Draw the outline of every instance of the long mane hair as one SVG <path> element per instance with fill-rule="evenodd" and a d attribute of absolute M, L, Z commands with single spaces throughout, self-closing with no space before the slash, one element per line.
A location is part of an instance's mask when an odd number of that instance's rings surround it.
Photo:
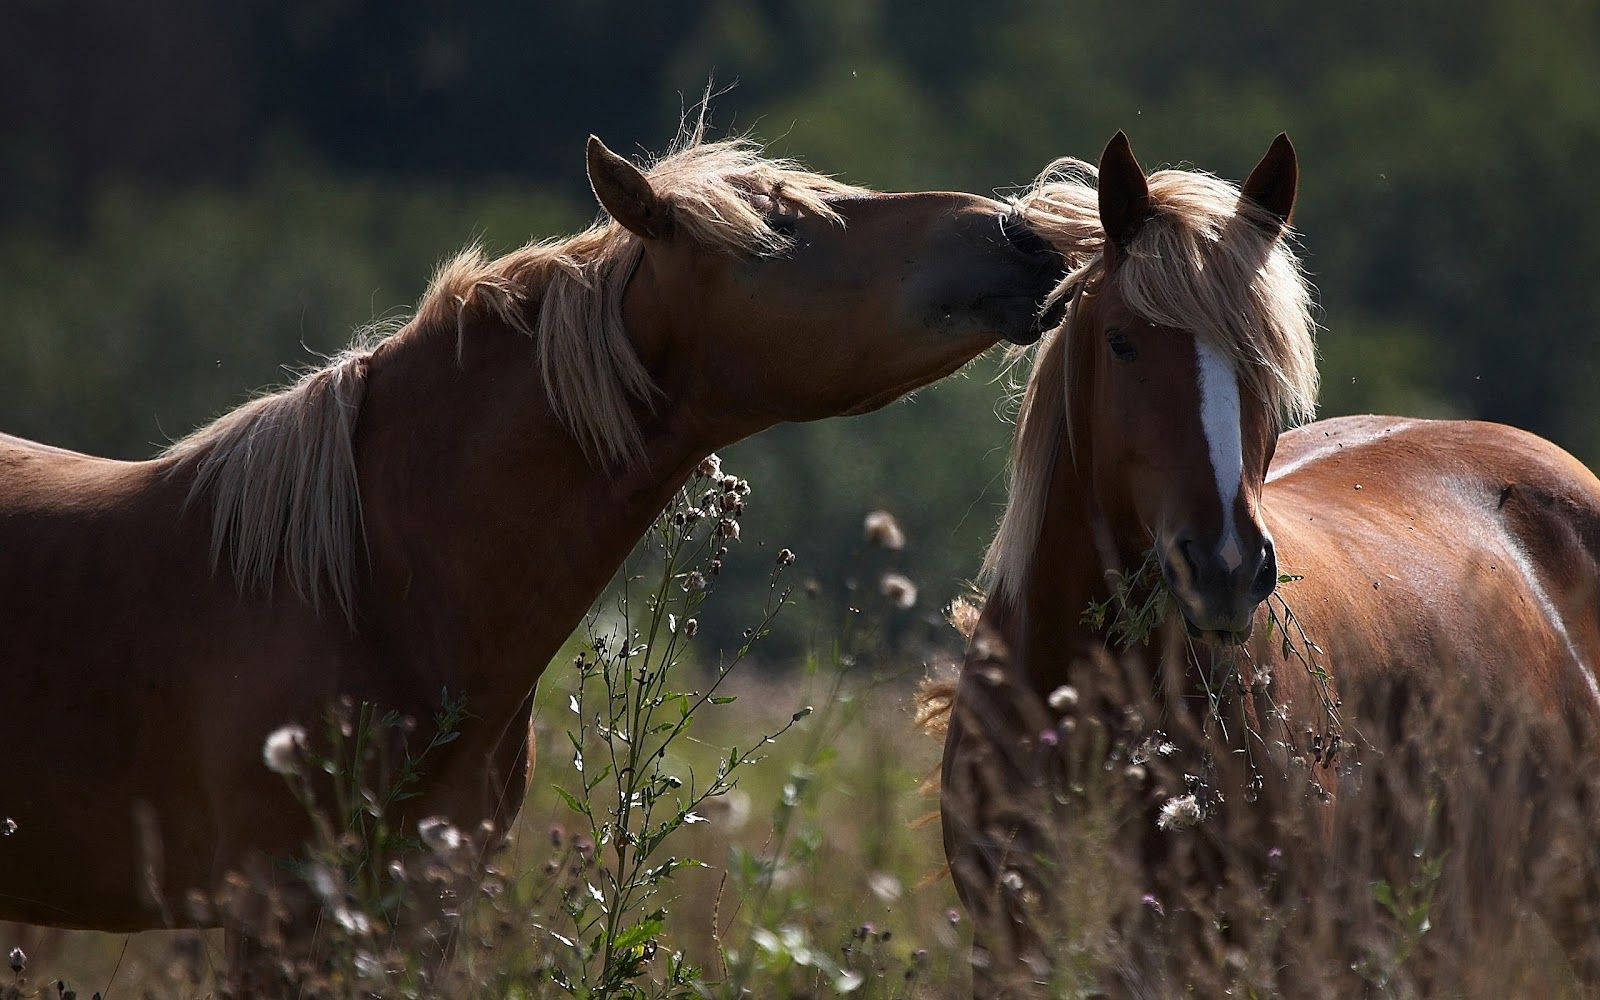
<path fill-rule="evenodd" d="M 248 402 L 173 444 L 163 453 L 175 472 L 192 474 L 189 502 L 211 501 L 211 556 L 214 567 L 226 560 L 240 587 L 268 592 L 280 575 L 315 609 L 329 597 L 353 623 L 355 558 L 364 537 L 353 442 L 371 354 L 390 332 L 366 333 L 326 364 L 306 371 L 291 385 Z M 592 464 L 612 472 L 634 464 L 643 450 L 637 410 L 652 408 L 659 390 L 640 361 L 623 325 L 621 307 L 627 281 L 644 251 L 641 239 L 604 216 L 588 229 L 564 239 L 535 242 L 492 260 L 475 244 L 440 266 L 410 321 L 392 332 L 393 337 L 454 336 L 460 361 L 469 320 L 489 315 L 530 338 L 550 406 Z M 790 238 L 773 228 L 754 200 L 759 195 L 842 225 L 829 200 L 866 192 L 786 160 L 765 158 L 759 145 L 745 138 L 706 142 L 702 115 L 644 172 L 673 215 L 675 232 L 717 253 L 768 255 L 785 250 Z"/>
<path fill-rule="evenodd" d="M 1311 290 L 1288 234 L 1274 238 L 1278 221 L 1240 194 L 1238 186 L 1201 171 L 1166 169 L 1148 176 L 1151 215 L 1134 236 L 1110 278 L 1125 305 L 1150 323 L 1193 331 L 1233 360 L 1238 375 L 1289 422 L 1303 422 L 1314 415 L 1319 381 Z M 1050 479 L 1068 431 L 1068 347 L 1077 314 L 1069 305 L 1063 323 L 1040 343 L 1024 393 L 1011 457 L 1008 504 L 983 562 L 983 580 L 992 594 L 1014 597 L 1029 568 L 1042 523 Z M 1051 164 L 1015 204 L 1030 225 L 1066 256 L 1069 271 L 1049 301 L 1075 304 L 1080 293 L 1107 279 L 1095 166 L 1069 157 Z"/>

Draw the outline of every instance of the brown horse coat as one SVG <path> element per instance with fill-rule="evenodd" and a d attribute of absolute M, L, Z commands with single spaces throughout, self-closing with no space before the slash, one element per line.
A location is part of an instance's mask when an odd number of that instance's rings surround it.
<path fill-rule="evenodd" d="M 1037 356 L 1015 444 L 1011 500 L 988 559 L 993 583 L 952 702 L 943 766 L 942 815 L 953 878 L 991 960 L 977 970 L 977 992 L 1040 983 L 1043 940 L 1028 906 L 1039 864 L 1072 863 L 1049 854 L 1053 800 L 1043 762 L 1072 714 L 1134 743 L 1156 728 L 1184 736 L 1194 772 L 1233 816 L 1254 816 L 1259 825 L 1228 826 L 1226 852 L 1265 852 L 1276 825 L 1302 815 L 1306 775 L 1325 804 L 1338 803 L 1342 769 L 1321 766 L 1336 738 L 1355 753 L 1394 746 L 1388 698 L 1397 690 L 1441 701 L 1449 691 L 1468 691 L 1475 703 L 1530 702 L 1543 722 L 1585 740 L 1600 720 L 1600 480 L 1551 442 L 1502 425 L 1370 416 L 1333 418 L 1278 435 L 1280 410 L 1307 408 L 1316 383 L 1305 283 L 1280 235 L 1293 202 L 1298 166 L 1283 136 L 1241 189 L 1202 174 L 1167 170 L 1146 178 L 1120 132 L 1100 162 L 1098 191 L 1085 164 L 1050 172 L 1025 203 L 1076 265 L 1057 297 L 1072 300 L 1068 321 Z M 1158 563 L 1176 611 L 1129 660 L 1113 632 L 1084 613 L 1112 599 L 1118 574 L 1134 575 L 1148 551 Z M 1144 863 L 1127 888 L 1158 876 L 1172 842 L 1150 813 L 1134 811 L 1135 827 L 1118 831 Z M 1090 693 L 1108 671 L 1136 689 L 1110 697 Z M 1238 674 L 1218 673 L 1213 651 L 1231 651 Z M 1177 787 L 1174 808 L 1206 812 Z"/>
<path fill-rule="evenodd" d="M 314 731 L 336 696 L 366 700 L 429 722 L 444 692 L 467 697 L 468 723 L 430 769 L 410 817 L 441 813 L 464 826 L 512 819 L 522 799 L 532 689 L 542 670 L 674 491 L 706 453 L 774 423 L 868 410 L 956 369 L 1002 337 L 1025 343 L 1039 335 L 1038 306 L 1059 274 L 1059 258 L 1008 221 L 1005 205 L 964 194 L 875 195 L 758 155 L 747 143 L 700 143 L 698 134 L 644 173 L 591 139 L 589 177 L 612 219 L 565 241 L 532 245 L 491 263 L 471 253 L 444 267 L 409 326 L 375 346 L 357 347 L 283 392 L 244 406 L 151 462 L 114 462 L 0 436 L 0 814 L 18 825 L 0 844 L 0 919 L 121 931 L 189 921 L 184 899 L 257 853 L 287 855 L 306 841 L 308 818 L 261 758 L 264 738 L 290 721 Z"/>

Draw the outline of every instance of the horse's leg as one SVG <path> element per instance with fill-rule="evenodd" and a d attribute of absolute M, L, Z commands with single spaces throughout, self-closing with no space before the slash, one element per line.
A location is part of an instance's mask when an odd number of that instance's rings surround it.
<path fill-rule="evenodd" d="M 1051 815 L 1047 805 L 1026 794 L 1030 784 L 1003 747 L 993 744 L 1008 731 L 993 719 L 975 720 L 969 717 L 975 706 L 969 692 L 959 691 L 949 721 L 940 787 L 941 815 L 947 860 L 958 895 L 973 924 L 972 974 L 974 995 L 985 999 L 1042 996 L 1049 974 L 1045 944 L 1035 926 L 1049 889 L 1039 878 L 1040 845 L 1032 834 L 1039 818 Z"/>

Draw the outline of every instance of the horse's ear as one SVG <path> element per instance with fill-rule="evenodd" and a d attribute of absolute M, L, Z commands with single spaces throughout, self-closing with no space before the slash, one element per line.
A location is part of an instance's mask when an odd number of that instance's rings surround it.
<path fill-rule="evenodd" d="M 1242 195 L 1277 219 L 1276 227 L 1268 234 L 1275 237 L 1289 224 L 1297 195 L 1298 183 L 1298 164 L 1296 152 L 1286 133 L 1279 133 L 1264 157 L 1252 171 L 1242 187 Z"/>
<path fill-rule="evenodd" d="M 649 240 L 665 236 L 670 228 L 665 203 L 659 198 L 642 172 L 625 158 L 613 152 L 596 136 L 590 134 L 587 145 L 587 174 L 597 199 L 614 220 L 638 236 Z"/>
<path fill-rule="evenodd" d="M 1104 149 L 1100 161 L 1098 175 L 1098 197 L 1101 223 L 1110 244 L 1118 249 L 1126 248 L 1148 217 L 1150 207 L 1148 186 L 1144 171 L 1135 157 L 1126 134 L 1119 130 Z"/>

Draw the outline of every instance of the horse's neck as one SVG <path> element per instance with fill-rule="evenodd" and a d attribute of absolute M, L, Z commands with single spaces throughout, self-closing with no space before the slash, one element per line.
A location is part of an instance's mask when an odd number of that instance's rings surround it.
<path fill-rule="evenodd" d="M 1024 683 L 1042 694 L 1067 681 L 1068 665 L 1082 661 L 1090 651 L 1103 645 L 1105 639 L 1082 621 L 1090 602 L 1103 600 L 1108 593 L 1101 542 L 1097 542 L 1094 507 L 1068 450 L 1062 449 L 1054 464 L 1038 537 L 1026 576 L 1017 591 L 1018 612 L 1010 616 L 1018 674 Z"/>
<path fill-rule="evenodd" d="M 422 676 L 417 681 L 460 691 L 479 714 L 513 712 L 655 517 L 707 450 L 674 420 L 670 403 L 644 424 L 644 455 L 631 470 L 612 474 L 594 468 L 548 405 L 527 338 L 514 332 L 469 331 L 465 366 L 454 364 L 454 344 L 398 344 L 393 358 L 379 358 L 362 415 L 359 456 L 374 593 L 367 609 L 379 632 L 393 638 Z"/>

